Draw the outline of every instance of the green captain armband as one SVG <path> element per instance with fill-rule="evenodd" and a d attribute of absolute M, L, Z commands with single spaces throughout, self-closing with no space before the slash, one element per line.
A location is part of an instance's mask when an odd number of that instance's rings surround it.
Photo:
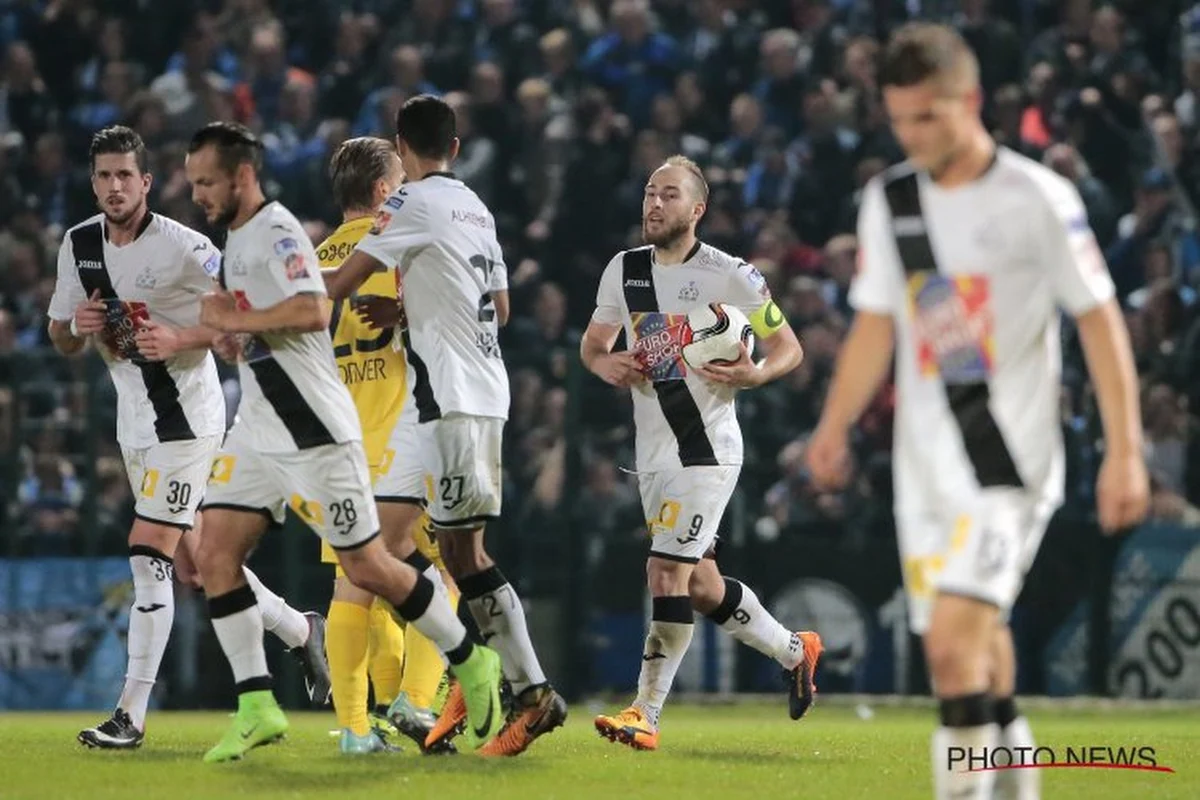
<path fill-rule="evenodd" d="M 782 311 L 773 300 L 769 300 L 749 316 L 752 329 L 757 337 L 761 339 L 770 337 L 787 323 Z"/>

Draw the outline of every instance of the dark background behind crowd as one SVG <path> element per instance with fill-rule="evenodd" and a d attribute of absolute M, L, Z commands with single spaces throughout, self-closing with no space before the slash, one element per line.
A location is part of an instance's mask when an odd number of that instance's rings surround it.
<path fill-rule="evenodd" d="M 512 417 L 506 431 L 506 540 L 525 585 L 539 581 L 537 550 L 571 528 L 588 567 L 608 577 L 594 587 L 593 602 L 638 607 L 645 534 L 634 484 L 622 468 L 633 466 L 629 396 L 578 373 L 577 350 L 601 270 L 613 253 L 638 241 L 642 187 L 649 172 L 669 154 L 683 153 L 702 164 L 713 189 L 701 236 L 756 263 L 805 344 L 806 360 L 792 375 L 739 400 L 748 447 L 738 511 L 750 539 L 858 542 L 891 536 L 889 452 L 892 391 L 882 390 L 856 433 L 856 477 L 842 494 L 814 491 L 802 466 L 805 437 L 815 423 L 838 344 L 851 318 L 846 295 L 856 258 L 855 217 L 863 183 L 900 158 L 875 84 L 877 59 L 888 32 L 911 17 L 934 18 L 955 24 L 981 58 L 987 122 L 1000 142 L 1046 164 L 1078 185 L 1118 287 L 1141 369 L 1147 458 L 1153 471 L 1155 516 L 1192 523 L 1200 514 L 1200 437 L 1195 436 L 1200 398 L 1200 244 L 1195 229 L 1200 178 L 1200 8 L 1162 0 L 805 0 L 45 0 L 0 0 L 0 544 L 7 555 L 122 554 L 133 503 L 113 436 L 113 393 L 97 358 L 62 360 L 49 350 L 45 315 L 62 231 L 95 211 L 85 149 L 94 130 L 118 121 L 135 127 L 151 149 L 153 210 L 203 229 L 183 173 L 185 143 L 193 130 L 211 119 L 236 119 L 258 130 L 267 146 L 265 185 L 320 239 L 338 222 L 325 169 L 332 148 L 349 135 L 391 135 L 394 112 L 406 98 L 425 91 L 442 95 L 458 109 L 462 152 L 454 169 L 495 212 L 510 272 L 514 315 L 501 340 L 512 379 Z M 1068 512 L 1089 517 L 1101 429 L 1081 358 L 1068 327 L 1063 422 L 1070 448 Z M 578 482 L 567 481 L 572 451 L 581 453 Z"/>

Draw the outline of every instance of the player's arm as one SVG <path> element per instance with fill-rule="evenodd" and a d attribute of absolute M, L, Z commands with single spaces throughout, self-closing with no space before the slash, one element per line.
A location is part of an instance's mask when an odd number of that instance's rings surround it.
<path fill-rule="evenodd" d="M 329 298 L 336 303 L 352 295 L 379 268 L 385 266 L 384 262 L 361 250 L 355 250 L 338 268 L 330 270 L 322 270 L 322 275 Z"/>
<path fill-rule="evenodd" d="M 506 325 L 510 315 L 510 298 L 508 289 L 489 292 L 494 305 L 496 313 L 496 320 L 498 325 L 502 327 Z"/>
<path fill-rule="evenodd" d="M 502 327 L 506 325 L 509 319 L 511 307 L 508 285 L 507 267 L 502 260 L 497 259 L 489 277 L 489 293 L 495 309 L 497 324 Z"/>
<path fill-rule="evenodd" d="M 329 324 L 332 309 L 323 293 L 306 291 L 295 294 L 270 307 L 239 309 L 232 295 L 222 289 L 204 297 L 202 309 L 201 323 L 221 333 L 267 333 L 280 332 L 299 333 L 325 330 Z"/>
<path fill-rule="evenodd" d="M 755 364 L 749 349 L 743 343 L 739 358 L 732 364 L 706 364 L 696 370 L 706 378 L 714 382 L 741 388 L 749 388 L 766 384 L 788 373 L 801 363 L 803 353 L 800 343 L 781 310 L 772 298 L 764 277 L 752 264 L 742 262 L 732 274 L 726 293 L 729 303 L 746 311 L 756 338 L 765 352 L 765 358 Z"/>
<path fill-rule="evenodd" d="M 640 362 L 635 354 L 627 351 L 614 353 L 612 350 L 623 327 L 625 313 L 622 306 L 621 269 L 622 258 L 619 254 L 611 260 L 602 274 L 597 292 L 597 304 L 590 322 L 581 339 L 580 348 L 581 361 L 587 369 L 611 385 L 623 387 L 633 386 L 645 379 Z"/>
<path fill-rule="evenodd" d="M 1059 304 L 1075 319 L 1101 415 L 1105 439 L 1105 451 L 1096 488 L 1100 525 L 1107 533 L 1126 529 L 1140 522 L 1146 514 L 1149 494 L 1147 469 L 1144 464 L 1139 385 L 1131 343 L 1108 270 L 1090 227 L 1081 201 L 1072 186 L 1061 186 L 1050 198 L 1052 211 L 1043 218 L 1046 229 L 1043 250 Z"/>
<path fill-rule="evenodd" d="M 847 479 L 849 432 L 878 392 L 888 373 L 895 346 L 894 313 L 901 293 L 902 269 L 892 236 L 881 185 L 876 180 L 865 190 L 858 220 L 858 270 L 851 287 L 850 301 L 856 312 L 850 331 L 839 352 L 819 423 L 808 444 L 806 458 L 815 483 L 822 488 L 835 488 Z"/>
<path fill-rule="evenodd" d="M 57 264 L 56 286 L 49 305 L 48 335 L 55 349 L 63 355 L 73 355 L 80 352 L 85 348 L 90 334 L 102 331 L 104 322 L 104 306 L 97 297 L 88 298 L 80 281 L 75 266 L 69 237 L 65 237 L 60 247 Z"/>
<path fill-rule="evenodd" d="M 166 360 L 182 352 L 211 349 L 220 332 L 209 326 L 201 324 L 184 328 L 178 328 L 151 318 L 141 324 L 135 338 L 139 352 L 148 359 L 155 361 Z M 182 241 L 182 279 L 183 289 L 201 296 L 208 291 L 217 289 L 221 266 L 221 254 L 208 238 L 198 234 Z"/>
<path fill-rule="evenodd" d="M 622 324 L 598 321 L 594 316 L 581 338 L 580 353 L 582 362 L 587 369 L 611 385 L 625 387 L 631 386 L 644 380 L 640 363 L 634 354 L 627 351 L 613 353 L 612 349 L 622 329 Z"/>

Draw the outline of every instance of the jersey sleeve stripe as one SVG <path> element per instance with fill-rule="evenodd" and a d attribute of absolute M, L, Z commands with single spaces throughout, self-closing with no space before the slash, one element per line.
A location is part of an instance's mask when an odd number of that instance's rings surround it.
<path fill-rule="evenodd" d="M 133 362 L 140 371 L 147 394 L 155 413 L 155 432 L 160 442 L 192 440 L 196 438 L 180 400 L 179 387 L 164 362 L 148 362 L 139 360 Z M 70 234 L 76 268 L 86 295 L 90 297 L 98 289 L 102 298 L 118 298 L 105 261 L 102 222 L 97 222 L 74 229 Z M 83 269 L 84 262 L 90 265 Z"/>
<path fill-rule="evenodd" d="M 1023 482 L 990 407 L 990 385 L 985 381 L 944 386 L 949 407 L 959 427 L 965 451 L 981 487 L 1023 487 Z M 938 266 L 921 208 L 918 179 L 916 172 L 907 172 L 891 179 L 883 189 L 891 214 L 892 233 L 895 239 L 898 253 L 906 275 L 910 277 L 921 272 L 938 272 Z"/>
<path fill-rule="evenodd" d="M 719 464 L 714 448 L 707 434 L 702 414 L 696 401 L 684 380 L 655 381 L 654 386 L 662 412 L 677 441 L 681 466 L 713 466 Z M 654 283 L 650 248 L 640 248 L 625 252 L 622 263 L 623 287 L 628 311 L 658 312 L 659 307 Z"/>
<path fill-rule="evenodd" d="M 265 358 L 248 363 L 264 396 L 295 441 L 296 447 L 301 450 L 335 443 L 335 439 L 327 427 L 309 405 L 298 388 L 280 364 L 273 358 Z"/>

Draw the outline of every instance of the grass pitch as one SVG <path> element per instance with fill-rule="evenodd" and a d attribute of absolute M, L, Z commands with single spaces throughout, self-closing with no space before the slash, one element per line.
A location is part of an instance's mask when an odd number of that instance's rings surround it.
<path fill-rule="evenodd" d="M 567 724 L 517 759 L 491 760 L 474 756 L 420 757 L 406 741 L 403 754 L 350 758 L 338 755 L 332 714 L 290 712 L 291 730 L 284 743 L 255 750 L 241 763 L 205 766 L 199 759 L 229 724 L 223 713 L 151 713 L 147 742 L 134 752 L 87 751 L 74 740 L 78 730 L 99 720 L 96 713 L 0 713 L 0 798 L 119 800 L 217 798 L 418 798 L 492 800 L 586 799 L 590 798 L 676 800 L 759 798 L 869 798 L 875 800 L 931 797 L 928 743 L 934 717 L 930 708 L 874 708 L 873 715 L 849 705 L 821 702 L 801 724 L 788 721 L 784 704 L 751 702 L 725 705 L 670 705 L 665 713 L 660 752 L 638 753 L 598 738 L 590 720 L 599 707 L 574 706 Z M 1155 747 L 1159 764 L 1175 768 L 1175 774 L 1112 770 L 1042 769 L 1044 798 L 1117 799 L 1200 798 L 1200 716 L 1195 709 L 1090 709 L 1029 707 L 1038 743 L 1060 749 L 1098 745 Z"/>

